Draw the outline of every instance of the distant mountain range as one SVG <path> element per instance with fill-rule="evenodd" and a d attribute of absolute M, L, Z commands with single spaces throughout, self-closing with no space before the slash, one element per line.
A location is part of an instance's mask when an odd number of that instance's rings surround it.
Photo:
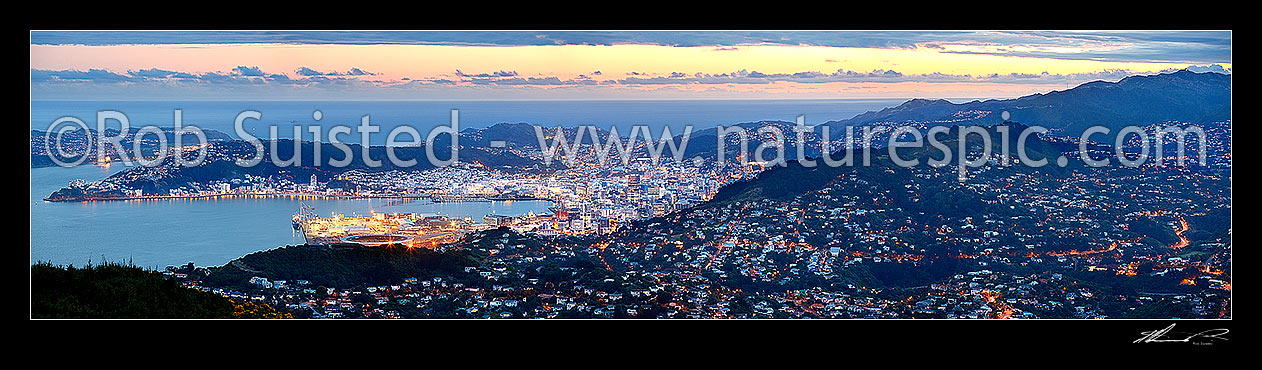
<path fill-rule="evenodd" d="M 858 115 L 850 119 L 826 122 L 820 126 L 830 126 L 830 136 L 841 137 L 845 126 L 870 124 L 937 121 L 946 124 L 976 124 L 991 125 L 1003 122 L 1001 112 L 1009 111 L 1011 120 L 1076 134 L 1089 127 L 1098 125 L 1107 127 L 1114 131 L 1129 125 L 1144 125 L 1169 121 L 1206 123 L 1231 119 L 1231 76 L 1212 72 L 1199 73 L 1183 70 L 1174 73 L 1127 77 L 1117 82 L 1094 81 L 1066 90 L 1025 96 L 1013 99 L 975 101 L 958 104 L 943 100 L 912 99 L 898 106 Z"/>
<path fill-rule="evenodd" d="M 72 149 L 96 148 L 96 138 L 101 135 L 110 138 L 122 136 L 119 142 L 128 158 L 135 158 L 134 147 L 136 136 L 141 129 L 133 127 L 121 135 L 118 129 L 106 129 L 103 134 L 90 128 L 86 131 L 76 129 L 56 135 L 42 130 L 30 130 L 30 138 L 31 168 L 53 167 L 57 165 L 47 151 L 59 142 L 74 155 L 66 156 L 58 156 L 58 160 L 67 163 L 74 163 L 82 152 Z M 151 156 L 157 148 L 156 135 L 148 132 L 141 142 L 141 152 L 147 156 Z M 201 129 L 208 142 L 226 142 L 235 140 L 225 133 L 211 129 Z M 166 143 L 174 146 L 176 135 L 173 127 L 158 127 Z M 182 143 L 195 143 L 199 140 L 194 134 L 186 133 L 179 135 Z M 95 154 L 89 157 L 94 158 Z"/>
<path fill-rule="evenodd" d="M 1172 73 L 1127 77 L 1117 82 L 1094 81 L 1066 90 L 1006 99 L 977 100 L 958 104 L 942 99 L 911 99 L 900 105 L 857 115 L 849 119 L 826 122 L 815 127 L 815 133 L 822 134 L 820 128 L 827 126 L 832 140 L 844 135 L 845 127 L 873 124 L 924 123 L 931 125 L 993 125 L 1003 123 L 1002 112 L 1010 112 L 1009 120 L 1042 127 L 1068 134 L 1077 135 L 1087 128 L 1098 125 L 1110 128 L 1113 133 L 1126 126 L 1151 124 L 1172 121 L 1201 123 L 1231 120 L 1231 76 L 1212 72 L 1199 73 L 1185 70 Z M 527 123 L 500 123 L 484 129 L 466 129 L 461 136 L 461 146 L 485 147 L 493 140 L 503 141 L 510 147 L 538 147 L 534 127 Z M 714 155 L 717 130 L 712 127 L 698 129 L 691 134 L 685 157 Z M 752 133 L 762 126 L 777 126 L 787 135 L 789 150 L 796 146 L 792 131 L 793 123 L 784 121 L 760 121 L 727 125 L 741 127 Z M 808 155 L 819 156 L 817 148 L 812 147 L 818 137 L 807 137 Z M 577 132 L 572 128 L 567 128 L 565 134 L 570 143 Z M 445 135 L 436 142 L 437 147 L 446 147 Z M 598 130 L 598 136 L 604 141 L 608 131 Z M 590 143 L 590 138 L 584 133 L 583 143 Z M 552 134 L 552 128 L 545 128 L 545 134 Z M 675 136 L 674 141 L 681 142 L 681 136 Z M 630 133 L 620 133 L 624 138 Z M 755 139 L 754 147 L 761 141 Z"/>

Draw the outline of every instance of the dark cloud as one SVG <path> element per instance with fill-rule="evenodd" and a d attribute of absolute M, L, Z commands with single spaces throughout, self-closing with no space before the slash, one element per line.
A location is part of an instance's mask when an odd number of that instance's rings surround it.
<path fill-rule="evenodd" d="M 582 78 L 563 80 L 554 76 L 549 77 L 542 77 L 538 78 L 534 77 L 524 78 L 517 77 L 511 78 L 476 78 L 468 81 L 478 85 L 492 85 L 515 86 L 531 85 L 538 86 L 586 85 L 595 85 L 599 82 L 589 79 Z"/>
<path fill-rule="evenodd" d="M 314 70 L 307 67 L 300 67 L 294 71 L 298 76 L 321 76 L 325 74 Z"/>
<path fill-rule="evenodd" d="M 635 76 L 617 80 L 616 84 L 639 85 L 685 84 L 764 84 L 778 82 L 819 83 L 838 82 L 879 82 L 883 83 L 904 82 L 925 82 L 942 83 L 965 82 L 1018 83 L 1054 83 L 1083 82 L 1097 80 L 1115 80 L 1141 73 L 1133 71 L 1113 69 L 1090 73 L 1068 74 L 1023 74 L 1019 73 L 976 75 L 959 75 L 936 72 L 927 74 L 908 75 L 892 70 L 878 69 L 868 72 L 839 69 L 834 72 L 807 71 L 794 73 L 766 73 L 755 71 L 740 70 L 728 73 L 713 74 L 695 73 L 690 76 L 674 73 L 669 77 L 654 77 L 650 78 Z"/>
<path fill-rule="evenodd" d="M 346 78 L 332 78 L 322 75 L 311 76 L 311 69 L 299 68 L 295 74 L 306 78 L 294 79 L 284 74 L 268 73 L 257 67 L 238 66 L 227 72 L 210 72 L 197 74 L 153 68 L 128 71 L 124 74 L 98 69 L 91 69 L 87 71 L 69 70 L 47 70 L 31 69 L 31 83 L 134 83 L 157 82 L 174 82 L 219 85 L 264 85 L 269 84 L 296 85 L 344 80 Z"/>
<path fill-rule="evenodd" d="M 1216 64 L 1206 66 L 1199 66 L 1195 65 L 1189 66 L 1186 69 L 1190 71 L 1199 73 L 1210 72 L 1224 74 L 1231 74 L 1231 68 L 1224 68 L 1222 65 Z M 1165 72 L 1175 72 L 1171 70 L 1162 71 Z"/>
<path fill-rule="evenodd" d="M 133 81 L 134 77 L 122 75 L 101 69 L 90 69 L 86 71 L 69 70 L 55 71 L 31 69 L 31 82 L 71 81 L 92 82 L 126 82 Z"/>
<path fill-rule="evenodd" d="M 455 73 L 458 76 L 466 78 L 494 78 L 511 77 L 515 77 L 519 74 L 515 71 L 508 71 L 502 70 L 494 72 L 487 73 L 473 74 L 469 74 L 465 73 L 458 69 L 457 69 Z"/>
<path fill-rule="evenodd" d="M 183 79 L 196 78 L 196 76 L 188 73 L 165 70 L 154 68 L 149 69 L 144 69 L 133 71 L 128 71 L 128 74 L 135 77 L 159 79 L 166 78 L 181 78 Z"/>
<path fill-rule="evenodd" d="M 332 72 L 321 72 L 304 66 L 295 70 L 295 73 L 300 76 L 365 76 L 376 75 L 376 73 L 369 72 L 358 68 L 352 68 L 346 72 L 330 71 Z"/>
<path fill-rule="evenodd" d="M 245 66 L 239 66 L 231 70 L 235 73 L 243 76 L 262 77 L 264 76 L 264 72 L 260 68 L 256 66 L 249 67 Z"/>

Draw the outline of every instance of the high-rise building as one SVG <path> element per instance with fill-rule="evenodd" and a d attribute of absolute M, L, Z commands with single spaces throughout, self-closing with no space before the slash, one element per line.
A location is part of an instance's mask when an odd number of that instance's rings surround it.
<path fill-rule="evenodd" d="M 634 203 L 638 202 L 641 197 L 640 193 L 641 189 L 640 178 L 639 174 L 628 174 L 626 178 L 627 191 L 626 196 L 628 201 Z"/>

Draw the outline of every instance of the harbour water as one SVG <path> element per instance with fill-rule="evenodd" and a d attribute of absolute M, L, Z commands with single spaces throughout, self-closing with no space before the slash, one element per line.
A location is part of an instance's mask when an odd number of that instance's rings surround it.
<path fill-rule="evenodd" d="M 409 212 L 479 220 L 486 214 L 513 215 L 548 212 L 551 201 L 517 201 L 434 203 L 425 200 L 349 199 L 237 198 L 193 200 L 187 199 L 69 203 L 42 201 L 45 197 L 76 179 L 95 181 L 125 169 L 120 165 L 101 167 L 86 165 L 70 168 L 55 167 L 31 169 L 30 218 L 30 263 L 45 261 L 60 265 L 71 264 L 79 266 L 91 261 L 131 261 L 139 266 L 158 268 L 190 262 L 200 265 L 220 265 L 243 255 L 284 245 L 303 244 L 303 236 L 293 230 L 291 217 L 303 202 L 313 206 L 318 215 Z"/>

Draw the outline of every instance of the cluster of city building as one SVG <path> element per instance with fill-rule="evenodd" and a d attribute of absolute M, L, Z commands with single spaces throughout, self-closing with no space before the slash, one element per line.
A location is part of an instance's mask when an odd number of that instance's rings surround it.
<path fill-rule="evenodd" d="M 455 231 L 436 247 L 475 251 L 485 263 L 466 269 L 457 283 L 452 277 L 417 277 L 386 286 L 293 292 L 261 279 L 251 293 L 225 292 L 311 312 L 311 317 L 530 317 L 931 317 L 954 318 L 1140 317 L 1173 312 L 1180 317 L 1230 317 L 1230 174 L 1212 163 L 1230 162 L 1229 140 L 1210 135 L 1211 165 L 1080 168 L 1029 170 L 1002 156 L 970 171 L 963 182 L 953 167 L 845 168 L 822 188 L 779 196 L 746 196 L 737 201 L 709 202 L 723 185 L 756 176 L 762 167 L 635 160 L 622 165 L 580 160 L 548 173 L 509 172 L 472 163 L 425 171 L 348 172 L 306 185 L 306 191 L 328 191 L 332 185 L 349 194 L 428 197 L 436 202 L 499 199 L 546 199 L 554 203 L 551 213 L 520 216 L 488 215 L 479 222 L 408 215 L 374 215 L 323 222 L 330 241 L 352 234 L 409 234 L 416 236 Z M 587 236 L 577 241 L 552 236 Z"/>

